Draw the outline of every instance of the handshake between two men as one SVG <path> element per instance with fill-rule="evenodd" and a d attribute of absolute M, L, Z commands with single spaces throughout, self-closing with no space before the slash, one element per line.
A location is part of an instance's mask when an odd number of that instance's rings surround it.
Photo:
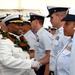
<path fill-rule="evenodd" d="M 32 61 L 31 66 L 32 69 L 37 70 L 42 66 L 42 64 L 34 58 L 32 58 L 31 61 Z"/>

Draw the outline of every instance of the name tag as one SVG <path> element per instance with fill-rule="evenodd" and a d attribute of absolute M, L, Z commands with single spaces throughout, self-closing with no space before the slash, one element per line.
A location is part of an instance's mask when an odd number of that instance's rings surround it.
<path fill-rule="evenodd" d="M 55 40 L 54 43 L 56 45 L 58 45 L 58 40 Z"/>

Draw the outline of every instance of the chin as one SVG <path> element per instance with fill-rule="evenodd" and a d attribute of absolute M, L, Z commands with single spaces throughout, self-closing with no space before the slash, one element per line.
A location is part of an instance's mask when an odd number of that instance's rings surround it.
<path fill-rule="evenodd" d="M 21 33 L 17 33 L 15 34 L 19 36 L 20 34 Z"/>
<path fill-rule="evenodd" d="M 65 34 L 63 35 L 68 36 L 69 36 L 71 35 Z"/>
<path fill-rule="evenodd" d="M 68 34 L 64 33 L 65 36 L 68 36 Z"/>

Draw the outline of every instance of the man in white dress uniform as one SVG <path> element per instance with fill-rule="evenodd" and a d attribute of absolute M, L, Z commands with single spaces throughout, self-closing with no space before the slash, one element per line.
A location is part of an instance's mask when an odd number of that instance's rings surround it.
<path fill-rule="evenodd" d="M 67 15 L 68 11 L 68 8 L 66 7 L 54 7 L 48 6 L 49 15 L 46 17 L 50 17 L 50 22 L 51 22 L 53 27 L 57 28 L 56 32 L 53 37 L 52 50 L 50 56 L 50 67 L 49 65 L 50 69 L 50 75 L 54 75 L 55 66 L 57 54 L 59 53 L 64 46 L 67 41 L 68 43 L 68 37 L 64 36 L 63 26 L 65 23 L 66 22 L 61 22 L 62 18 L 63 18 Z"/>
<path fill-rule="evenodd" d="M 27 51 L 23 51 L 23 50 L 20 46 L 19 47 L 17 43 L 14 43 L 15 38 L 14 40 L 13 38 L 15 37 L 19 40 L 18 36 L 16 36 L 21 34 L 22 22 L 22 20 L 21 15 L 17 14 L 15 15 L 10 15 L 2 20 L 2 23 L 6 25 L 8 29 L 8 30 L 10 33 L 8 34 L 12 35 L 8 37 L 10 38 L 2 38 L 0 41 L 0 75 L 36 75 L 34 71 L 35 70 L 30 69 L 32 68 L 36 69 L 40 67 L 38 62 L 36 61 L 34 61 L 34 59 L 29 60 L 31 59 L 29 59 L 29 55 Z"/>

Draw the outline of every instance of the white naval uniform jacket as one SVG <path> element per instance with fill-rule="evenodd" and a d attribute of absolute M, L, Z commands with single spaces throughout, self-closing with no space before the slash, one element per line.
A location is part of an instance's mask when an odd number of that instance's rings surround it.
<path fill-rule="evenodd" d="M 30 50 L 35 50 L 34 47 L 36 41 L 36 37 L 32 31 L 30 29 L 28 32 L 24 34 L 24 36 L 28 42 L 29 46 L 30 46 Z"/>
<path fill-rule="evenodd" d="M 42 27 L 43 28 L 39 28 L 41 29 L 37 32 L 36 38 L 35 51 L 35 57 L 38 61 L 39 60 L 45 57 L 46 55 L 46 50 L 50 50 L 51 51 L 52 50 L 51 46 L 52 40 L 52 34 L 51 34 L 46 30 Z"/>
<path fill-rule="evenodd" d="M 9 39 L 0 39 L 0 75 L 35 75 L 34 71 L 31 69 L 31 65 L 32 61 L 30 60 L 29 59 L 29 54 L 27 52 L 23 51 L 22 50 L 20 47 L 15 47 L 15 44 Z"/>
<path fill-rule="evenodd" d="M 69 40 L 67 44 L 66 44 L 62 50 L 58 55 L 56 60 L 56 64 L 55 75 L 70 75 L 70 66 L 71 62 L 70 64 L 71 58 L 71 52 L 72 44 L 72 40 L 73 39 Z"/>
<path fill-rule="evenodd" d="M 68 37 L 64 36 L 64 34 L 63 27 L 59 27 L 61 28 L 57 29 L 56 34 L 54 36 L 52 44 L 52 50 L 50 56 L 50 66 L 49 67 L 51 71 L 54 71 L 55 68 L 56 58 L 59 52 L 61 52 L 62 49 L 68 41 L 70 37 Z"/>

